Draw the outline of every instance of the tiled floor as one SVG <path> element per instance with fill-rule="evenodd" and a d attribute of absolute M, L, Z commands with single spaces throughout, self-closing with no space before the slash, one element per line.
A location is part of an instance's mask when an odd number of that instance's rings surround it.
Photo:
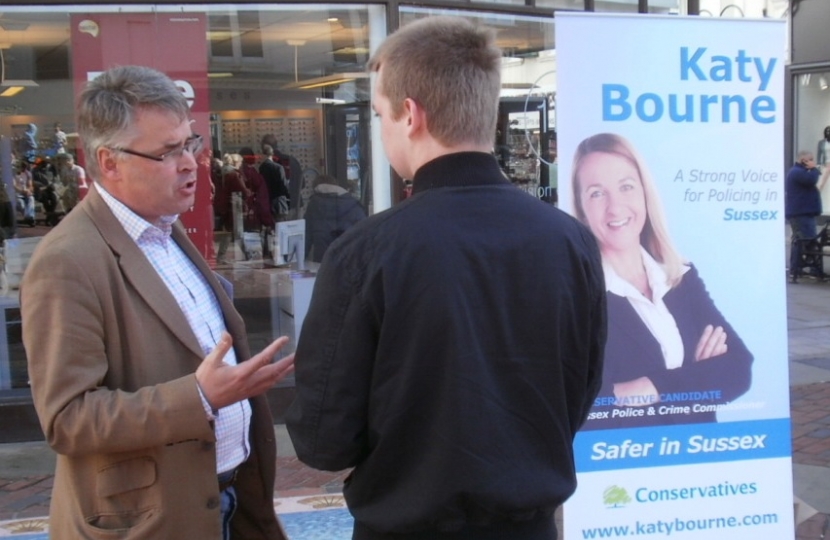
<path fill-rule="evenodd" d="M 351 540 L 352 520 L 341 494 L 324 494 L 311 496 L 307 495 L 276 499 L 274 501 L 275 510 L 289 538 L 293 540 Z M 42 517 L 37 517 L 0 522 L 0 538 L 9 537 L 15 540 L 48 540 L 48 520 Z"/>
<path fill-rule="evenodd" d="M 278 457 L 275 491 L 275 508 L 287 533 L 292 540 L 347 540 L 351 538 L 352 520 L 341 494 L 343 481 L 349 471 L 334 473 L 318 471 L 306 467 L 294 457 Z M 16 540 L 47 540 L 48 521 L 44 518 L 48 513 L 48 507 L 52 489 L 52 475 L 42 475 L 8 481 L 0 480 L 0 537 L 12 537 Z"/>

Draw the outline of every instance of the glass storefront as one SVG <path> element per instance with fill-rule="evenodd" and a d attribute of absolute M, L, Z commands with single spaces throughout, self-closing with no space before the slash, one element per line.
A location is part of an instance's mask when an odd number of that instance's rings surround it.
<path fill-rule="evenodd" d="M 300 168 L 300 201 L 292 218 L 302 218 L 316 178 L 324 173 L 334 178 L 371 213 L 390 205 L 390 169 L 382 154 L 370 111 L 370 79 L 365 67 L 371 52 L 387 34 L 385 6 L 348 4 L 306 5 L 138 6 L 115 10 L 112 6 L 72 6 L 65 10 L 11 8 L 0 16 L 3 85 L 0 97 L 0 136 L 3 146 L 2 174 L 7 187 L 23 162 L 37 169 L 71 154 L 84 163 L 74 123 L 72 101 L 84 82 L 109 65 L 134 63 L 154 66 L 170 74 L 192 102 L 195 130 L 206 135 L 213 157 L 226 160 L 246 146 L 260 153 L 264 136 L 277 140 L 278 150 L 293 157 Z M 461 15 L 496 29 L 504 54 L 504 89 L 494 146 L 504 170 L 517 187 L 551 203 L 556 201 L 554 18 L 454 10 L 401 7 L 400 24 L 434 14 Z M 209 198 L 202 197 L 202 207 L 182 217 L 192 234 L 201 239 L 201 229 L 208 229 L 209 244 L 203 250 L 218 271 L 234 283 L 235 302 L 247 323 L 252 348 L 257 349 L 281 333 L 295 338 L 294 325 L 303 300 L 281 276 L 278 230 L 264 238 L 276 255 L 263 257 L 263 234 L 244 226 L 223 230 L 212 215 Z M 9 360 L 0 366 L 2 388 L 25 388 L 27 384 L 25 354 L 19 342 L 19 315 L 12 287 L 10 309 L 6 310 L 11 328 Z M 15 284 L 38 235 L 8 241 L 9 271 Z M 199 186 L 209 187 L 209 160 L 204 159 Z M 46 180 L 63 188 L 59 169 Z M 58 217 L 72 208 L 60 201 Z M 65 142 L 59 141 L 58 125 L 65 135 Z M 43 219 L 43 204 L 38 205 L 38 218 Z"/>
<path fill-rule="evenodd" d="M 9 195 L 13 193 L 13 176 L 26 166 L 58 197 L 57 208 L 49 213 L 39 192 L 35 228 L 13 209 L 16 197 L 11 198 L 12 225 L 6 245 L 7 271 L 12 287 L 0 308 L 6 316 L 7 347 L 0 341 L 0 391 L 27 387 L 25 354 L 21 344 L 16 286 L 26 262 L 41 235 L 47 233 L 47 213 L 58 219 L 77 203 L 68 199 L 72 191 L 59 163 L 69 154 L 83 167 L 84 160 L 75 128 L 73 98 L 87 80 L 110 65 L 149 64 L 170 74 L 190 100 L 195 132 L 204 134 L 208 146 L 201 162 L 196 206 L 182 218 L 196 244 L 220 273 L 235 283 L 235 303 L 247 322 L 252 349 L 259 349 L 279 334 L 293 334 L 293 307 L 282 309 L 275 257 L 263 257 L 275 243 L 274 232 L 247 225 L 225 229 L 214 219 L 209 158 L 228 159 L 246 146 L 261 156 L 263 138 L 270 137 L 278 153 L 292 156 L 283 164 L 291 183 L 299 178 L 299 195 L 290 218 L 302 218 L 317 176 L 329 175 L 371 213 L 374 204 L 373 181 L 389 182 L 389 165 L 373 167 L 367 62 L 371 51 L 386 34 L 386 7 L 354 4 L 316 5 L 232 6 L 72 6 L 59 10 L 39 8 L 4 8 L 0 20 L 0 170 Z M 223 241 L 226 252 L 222 261 L 215 257 Z"/>
<path fill-rule="evenodd" d="M 208 148 L 200 175 L 200 193 L 192 215 L 182 217 L 197 244 L 219 272 L 234 283 L 236 306 L 246 321 L 252 348 L 257 350 L 277 335 L 288 334 L 294 344 L 294 322 L 302 317 L 303 292 L 286 286 L 275 257 L 262 257 L 262 248 L 278 249 L 279 230 L 266 235 L 235 225 L 228 230 L 216 221 L 210 199 L 210 157 L 225 159 L 249 146 L 261 157 L 263 137 L 277 141 L 278 151 L 295 159 L 284 162 L 290 176 L 300 178 L 292 218 L 302 218 L 318 175 L 330 175 L 372 215 L 406 196 L 407 184 L 394 176 L 381 149 L 378 125 L 370 111 L 370 77 L 366 70 L 367 59 L 389 32 L 388 23 L 404 25 L 416 19 L 437 14 L 465 17 L 495 29 L 504 54 L 502 65 L 503 89 L 493 149 L 504 171 L 516 187 L 555 205 L 557 198 L 555 9 L 584 10 L 585 0 L 516 0 L 470 4 L 448 0 L 441 8 L 403 4 L 249 4 L 65 5 L 58 9 L 23 0 L 28 6 L 4 6 L 0 14 L 0 176 L 7 187 L 21 162 L 58 165 L 46 179 L 59 185 L 61 154 L 72 154 L 84 165 L 75 128 L 73 101 L 84 82 L 109 65 L 133 63 L 152 65 L 171 75 L 193 103 L 194 130 L 205 136 Z M 11 229 L 17 226 L 17 237 L 6 243 L 6 268 L 12 290 L 1 298 L 0 339 L 0 393 L 27 389 L 26 358 L 20 340 L 20 321 L 15 286 L 39 234 L 48 232 L 42 202 L 32 232 L 13 209 Z M 820 84 L 830 76 L 814 73 L 809 85 L 799 86 L 797 101 L 810 104 L 797 110 L 813 111 L 813 102 L 830 109 Z M 701 0 L 699 5 L 729 17 L 736 10 L 725 5 L 738 3 L 747 16 L 759 16 L 760 5 L 779 6 L 779 0 L 728 2 Z M 824 128 L 817 116 L 805 113 L 798 118 L 798 143 L 814 148 Z M 636 14 L 640 6 L 638 0 L 594 0 L 594 10 Z M 686 14 L 687 0 L 648 0 L 648 13 Z M 60 199 L 58 213 L 69 211 L 74 201 Z M 60 144 L 58 125 L 67 138 Z M 7 228 L 0 210 L 0 230 Z"/>
<path fill-rule="evenodd" d="M 830 131 L 826 135 L 824 130 L 830 130 L 830 65 L 795 75 L 793 81 L 793 110 L 795 111 L 793 141 L 793 160 L 800 151 L 808 151 L 813 153 L 816 159 L 816 163 L 823 169 L 830 166 Z M 830 183 L 826 183 L 821 190 L 823 211 L 824 215 L 830 215 Z"/>

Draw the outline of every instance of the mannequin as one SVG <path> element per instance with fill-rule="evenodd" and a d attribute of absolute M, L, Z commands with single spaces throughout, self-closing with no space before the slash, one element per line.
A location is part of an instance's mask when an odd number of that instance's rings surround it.
<path fill-rule="evenodd" d="M 816 163 L 823 168 L 830 160 L 830 125 L 824 128 L 824 139 L 819 140 L 816 155 Z"/>

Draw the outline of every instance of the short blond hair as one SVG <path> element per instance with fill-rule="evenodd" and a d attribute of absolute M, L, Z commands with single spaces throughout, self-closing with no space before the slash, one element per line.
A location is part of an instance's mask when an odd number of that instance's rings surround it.
<path fill-rule="evenodd" d="M 496 126 L 501 85 L 501 50 L 495 45 L 495 31 L 478 26 L 460 17 L 427 17 L 402 27 L 387 38 L 369 60 L 368 70 L 377 72 L 383 69 L 380 91 L 390 102 L 394 119 L 399 119 L 403 112 L 403 103 L 408 97 L 425 109 L 429 133 L 444 146 L 470 143 L 491 145 Z"/>
<path fill-rule="evenodd" d="M 640 243 L 653 258 L 664 266 L 670 287 L 676 286 L 681 280 L 686 262 L 677 251 L 669 236 L 662 205 L 652 177 L 644 161 L 631 143 L 622 136 L 612 133 L 600 133 L 587 138 L 580 143 L 574 155 L 571 177 L 571 184 L 576 217 L 584 224 L 589 225 L 582 204 L 581 189 L 579 183 L 579 173 L 583 160 L 588 156 L 595 153 L 604 153 L 618 156 L 626 160 L 637 170 L 643 189 L 647 214 L 643 230 L 640 234 Z"/>

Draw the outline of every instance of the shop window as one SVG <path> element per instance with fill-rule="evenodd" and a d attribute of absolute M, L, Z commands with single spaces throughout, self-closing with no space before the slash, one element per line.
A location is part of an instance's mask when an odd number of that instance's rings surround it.
<path fill-rule="evenodd" d="M 209 24 L 208 37 L 210 44 L 211 55 L 216 58 L 226 57 L 241 61 L 245 59 L 263 59 L 263 45 L 261 27 L 258 11 L 239 11 L 225 14 L 213 14 L 209 16 Z"/>
<path fill-rule="evenodd" d="M 240 38 L 241 57 L 259 58 L 263 57 L 263 51 L 262 36 L 258 11 L 240 11 L 238 15 Z"/>
<path fill-rule="evenodd" d="M 233 48 L 234 40 L 232 39 L 233 33 L 231 26 L 231 19 L 230 15 L 224 14 L 217 14 L 209 16 L 209 25 L 208 40 L 210 44 L 211 55 L 213 58 L 222 57 L 234 57 Z"/>
<path fill-rule="evenodd" d="M 172 57 L 186 58 L 185 68 L 171 68 L 194 104 L 195 131 L 203 134 L 216 154 L 236 153 L 246 145 L 261 156 L 263 136 L 270 135 L 278 140 L 278 151 L 293 158 L 281 162 L 299 187 L 292 217 L 302 218 L 317 175 L 328 174 L 341 181 L 345 189 L 371 212 L 378 197 L 373 197 L 373 176 L 388 179 L 389 166 L 372 147 L 381 148 L 371 126 L 369 75 L 365 68 L 371 53 L 386 35 L 386 6 L 359 4 L 314 5 L 302 4 L 143 5 L 139 6 L 73 5 L 59 11 L 50 8 L 6 6 L 0 11 L 0 56 L 4 73 L 0 85 L 0 179 L 10 183 L 12 167 L 22 159 L 20 151 L 29 123 L 38 127 L 36 146 L 30 153 L 33 160 L 55 157 L 55 123 L 60 123 L 69 137 L 66 151 L 79 154 L 73 106 L 77 84 L 98 68 L 75 72 L 82 62 L 102 56 L 92 51 L 84 57 L 82 46 L 107 46 L 108 61 L 115 63 L 113 51 L 123 50 L 123 63 L 145 63 L 163 70 Z M 219 228 L 210 235 L 192 235 L 216 270 L 235 284 L 235 305 L 245 320 L 252 349 L 258 350 L 276 336 L 286 334 L 297 340 L 292 315 L 281 308 L 276 262 L 254 244 L 273 241 L 274 236 Z M 0 339 L 0 392 L 27 387 L 26 358 L 20 339 L 20 325 L 15 286 L 7 296 L 0 295 Z M 207 195 L 204 204 L 191 212 L 210 228 L 213 208 Z M 231 240 L 221 263 L 215 257 L 223 234 Z M 25 234 L 45 234 L 50 229 L 40 222 Z M 196 24 L 198 29 L 185 34 L 177 29 Z"/>
<path fill-rule="evenodd" d="M 823 169 L 830 166 L 830 141 L 830 137 L 825 137 L 825 130 L 830 127 L 830 65 L 823 70 L 800 74 L 795 76 L 793 82 L 794 105 L 795 111 L 793 150 L 794 157 L 802 150 L 814 153 L 817 165 Z M 821 191 L 824 214 L 830 214 L 830 183 L 826 183 Z"/>

